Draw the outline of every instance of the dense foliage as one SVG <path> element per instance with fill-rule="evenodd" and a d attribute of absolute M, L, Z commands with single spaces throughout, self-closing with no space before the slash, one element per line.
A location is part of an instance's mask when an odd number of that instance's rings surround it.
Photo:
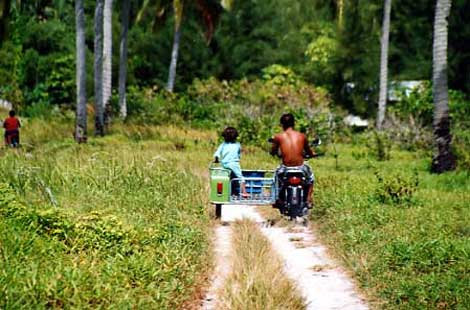
<path fill-rule="evenodd" d="M 221 82 L 215 79 L 197 80 L 190 86 L 185 94 L 171 94 L 157 89 L 139 88 L 131 88 L 129 92 L 129 110 L 131 122 L 158 124 L 170 123 L 185 124 L 189 123 L 200 128 L 209 128 L 220 131 L 226 126 L 230 125 L 239 128 L 242 142 L 264 143 L 277 130 L 280 116 L 283 111 L 291 111 L 297 116 L 299 129 L 313 135 L 313 128 L 323 133 L 327 131 L 331 99 L 325 89 L 320 87 L 314 87 L 300 80 L 286 68 L 280 66 L 268 67 L 264 72 L 264 79 L 251 81 L 245 79 L 231 82 Z"/>
<path fill-rule="evenodd" d="M 382 7 L 382 1 L 376 0 L 333 1 L 317 0 L 313 2 L 305 0 L 298 1 L 284 0 L 278 1 L 260 0 L 256 1 L 234 1 L 232 9 L 221 14 L 211 41 L 207 44 L 204 26 L 194 3 L 188 2 L 183 19 L 180 56 L 177 72 L 176 90 L 183 91 L 197 78 L 202 80 L 212 77 L 222 80 L 262 77 L 262 69 L 276 63 L 290 68 L 308 82 L 327 87 L 338 103 L 361 114 L 372 115 L 376 100 L 380 46 L 379 42 Z M 44 102 L 55 104 L 74 104 L 74 18 L 73 1 L 12 2 L 8 26 L 0 51 L 0 98 L 7 99 L 23 107 Z M 159 9 L 147 1 L 131 0 L 131 28 L 129 34 L 129 87 L 155 86 L 162 87 L 167 79 L 173 35 L 173 23 L 170 1 Z M 393 2 L 390 41 L 390 80 L 430 80 L 431 71 L 432 27 L 435 1 L 410 1 L 398 0 Z M 468 95 L 470 82 L 468 76 L 470 55 L 464 44 L 469 40 L 468 1 L 455 0 L 450 15 L 449 46 L 450 87 L 462 91 Z M 87 31 L 86 38 L 88 54 L 88 82 L 92 81 L 92 69 L 93 33 L 92 28 L 94 1 L 85 1 Z M 113 14 L 114 46 L 119 46 L 119 13 Z M 113 67 L 117 73 L 119 49 L 114 48 Z M 348 92 L 345 83 L 355 83 L 354 91 Z M 121 7 L 116 3 L 116 13 Z M 213 1 L 214 6 L 221 5 Z"/>
<path fill-rule="evenodd" d="M 348 111 L 371 117 L 376 105 L 382 0 L 328 1 L 256 0 L 234 1 L 232 9 L 221 14 L 211 41 L 207 41 L 203 24 L 194 1 L 185 6 L 175 94 L 163 90 L 168 75 L 174 24 L 170 1 L 131 0 L 131 26 L 129 34 L 128 120 L 111 126 L 108 138 L 90 140 L 86 146 L 72 143 L 75 94 L 74 2 L 69 0 L 12 1 L 8 14 L 0 11 L 0 98 L 12 102 L 22 116 L 22 150 L 1 149 L 0 178 L 0 308 L 38 307 L 59 308 L 66 306 L 81 308 L 178 308 L 193 295 L 207 266 L 208 245 L 205 191 L 201 177 L 219 138 L 214 133 L 229 125 L 238 127 L 250 168 L 273 168 L 276 163 L 250 144 L 267 146 L 266 139 L 279 130 L 279 116 L 284 112 L 293 112 L 300 131 L 321 137 L 324 157 L 313 163 L 318 176 L 317 203 L 313 216 L 326 240 L 353 270 L 362 286 L 387 309 L 463 309 L 468 302 L 468 216 L 470 156 L 470 74 L 470 52 L 465 44 L 470 40 L 469 1 L 454 0 L 449 21 L 449 57 L 450 107 L 454 151 L 458 158 L 458 171 L 438 176 L 428 174 L 428 160 L 433 145 L 431 125 L 433 109 L 431 79 L 432 31 L 435 1 L 393 1 L 390 42 L 389 80 L 425 80 L 423 86 L 390 105 L 386 131 L 379 133 L 369 130 L 359 133 L 343 125 L 342 118 Z M 93 20 L 95 1 L 85 0 L 88 92 L 92 88 Z M 113 14 L 114 46 L 118 46 L 119 14 Z M 118 48 L 114 48 L 113 73 L 118 71 Z M 93 93 L 89 93 L 89 118 L 93 117 Z M 179 125 L 162 130 L 155 126 Z M 116 94 L 111 102 L 118 111 Z M 221 11 L 218 0 L 212 4 Z"/>

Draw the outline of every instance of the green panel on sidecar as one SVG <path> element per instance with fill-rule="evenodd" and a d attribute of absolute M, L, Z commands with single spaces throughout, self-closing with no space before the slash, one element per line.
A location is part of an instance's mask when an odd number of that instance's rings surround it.
<path fill-rule="evenodd" d="M 217 167 L 212 167 L 209 169 L 210 175 L 210 201 L 220 203 L 228 203 L 229 201 L 231 189 L 230 174 L 230 170 L 225 168 Z"/>

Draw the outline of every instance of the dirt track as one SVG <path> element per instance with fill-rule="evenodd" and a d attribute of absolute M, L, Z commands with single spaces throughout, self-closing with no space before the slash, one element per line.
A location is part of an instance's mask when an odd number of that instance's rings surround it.
<path fill-rule="evenodd" d="M 269 226 L 252 206 L 223 206 L 221 225 L 216 228 L 215 239 L 216 266 L 211 286 L 200 308 L 205 310 L 216 309 L 218 294 L 230 269 L 231 243 L 231 233 L 230 222 L 243 218 L 248 218 L 260 224 L 262 232 L 271 242 L 273 248 L 284 261 L 284 271 L 297 285 L 307 304 L 307 309 L 326 310 L 332 309 L 351 310 L 363 310 L 368 309 L 367 302 L 356 293 L 352 282 L 335 262 L 326 255 L 325 247 L 320 244 L 312 231 L 306 227 L 300 225 L 290 229 Z"/>

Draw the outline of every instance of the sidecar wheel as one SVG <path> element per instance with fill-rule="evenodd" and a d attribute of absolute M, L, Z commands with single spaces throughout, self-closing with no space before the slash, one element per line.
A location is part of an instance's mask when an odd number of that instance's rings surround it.
<path fill-rule="evenodd" d="M 215 207 L 215 217 L 216 219 L 220 219 L 222 214 L 222 204 L 216 204 Z"/>

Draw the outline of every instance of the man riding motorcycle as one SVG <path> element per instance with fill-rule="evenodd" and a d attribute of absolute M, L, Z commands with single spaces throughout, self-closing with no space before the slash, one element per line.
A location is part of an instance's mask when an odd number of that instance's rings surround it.
<path fill-rule="evenodd" d="M 271 140 L 272 146 L 270 154 L 274 156 L 280 156 L 282 159 L 282 163 L 276 171 L 276 179 L 289 168 L 295 167 L 303 171 L 306 177 L 306 182 L 308 187 L 307 194 L 307 208 L 313 208 L 313 194 L 314 176 L 309 166 L 304 163 L 304 157 L 314 157 L 315 155 L 308 143 L 306 135 L 295 130 L 294 131 L 295 119 L 291 113 L 281 115 L 280 122 L 283 129 L 283 133 L 276 134 Z M 274 206 L 275 208 L 279 203 L 277 200 Z"/>

